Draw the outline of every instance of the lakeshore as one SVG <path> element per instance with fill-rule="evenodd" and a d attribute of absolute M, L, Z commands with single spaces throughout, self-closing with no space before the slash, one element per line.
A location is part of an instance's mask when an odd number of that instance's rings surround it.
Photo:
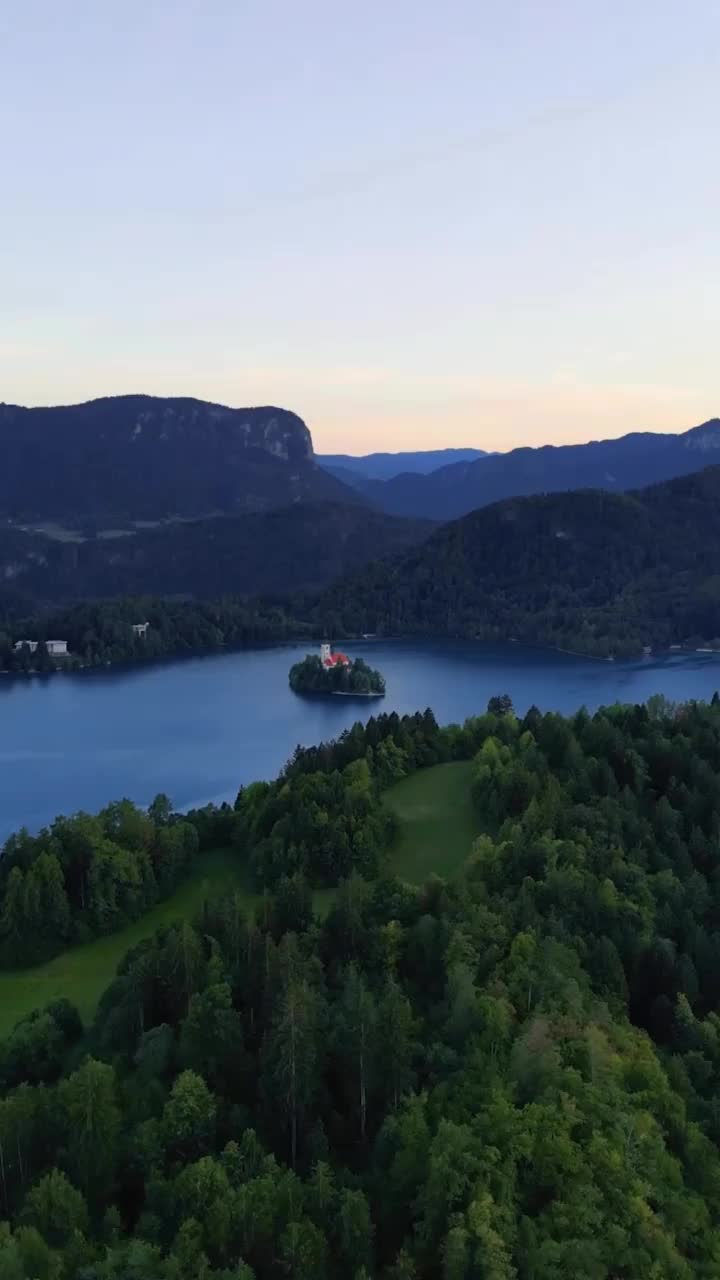
<path fill-rule="evenodd" d="M 306 655 L 307 643 L 246 648 L 203 656 L 66 674 L 63 679 L 0 680 L 0 712 L 4 729 L 0 758 L 0 839 L 25 825 L 35 831 L 61 812 L 94 811 L 122 795 L 147 805 L 160 790 L 169 795 L 178 809 L 234 800 L 240 785 L 275 777 L 297 747 L 329 740 L 372 715 L 431 708 L 440 723 L 459 722 L 484 710 L 490 696 L 507 692 L 521 715 L 532 705 L 569 714 L 584 705 L 591 711 L 614 702 L 642 702 L 657 692 L 676 702 L 711 698 L 720 683 L 717 655 L 675 652 L 631 661 L 602 662 L 519 645 L 456 641 L 377 639 L 352 644 L 352 651 L 383 671 L 387 686 L 385 699 L 294 696 L 287 683 L 288 666 Z"/>
<path fill-rule="evenodd" d="M 105 671 L 130 672 L 164 665 L 168 663 L 181 663 L 249 652 L 285 649 L 294 653 L 300 646 L 320 648 L 321 636 L 300 634 L 290 637 L 228 643 L 224 640 L 190 649 L 182 647 L 163 653 L 141 651 L 114 661 L 84 662 L 72 650 L 60 661 L 45 669 L 31 667 L 25 670 L 0 668 L 0 675 L 7 681 L 46 678 L 56 675 L 73 676 L 93 674 Z M 473 644 L 500 649 L 505 648 L 536 653 L 553 653 L 597 663 L 652 661 L 683 655 L 720 656 L 720 648 L 695 642 L 675 643 L 656 649 L 648 645 L 626 653 L 595 654 L 563 646 L 518 639 L 514 636 L 494 638 L 476 634 L 472 636 L 414 635 L 381 635 L 361 633 L 339 636 L 338 641 L 367 653 L 379 647 L 381 651 L 387 646 L 426 644 Z M 382 696 L 373 692 L 370 696 Z"/>
<path fill-rule="evenodd" d="M 356 698 L 367 699 L 381 699 L 386 696 L 385 691 L 367 691 L 333 690 L 330 695 L 334 697 Z"/>

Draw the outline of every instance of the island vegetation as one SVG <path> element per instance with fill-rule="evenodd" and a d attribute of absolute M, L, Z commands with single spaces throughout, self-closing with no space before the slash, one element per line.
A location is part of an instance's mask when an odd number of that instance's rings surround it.
<path fill-rule="evenodd" d="M 318 655 L 308 654 L 305 658 L 291 667 L 289 674 L 289 685 L 295 693 L 308 694 L 353 695 L 359 696 L 380 697 L 385 694 L 385 681 L 380 672 L 372 668 L 361 658 L 333 661 L 331 665 L 326 666 Z"/>
<path fill-rule="evenodd" d="M 439 728 L 431 715 L 379 717 L 326 745 L 296 753 L 277 782 L 243 789 L 233 809 L 206 815 L 254 864 L 266 887 L 254 909 L 232 892 L 204 903 L 196 921 L 167 925 L 129 952 L 87 1029 L 64 999 L 22 1021 L 0 1049 L 0 1276 L 57 1280 L 281 1280 L 435 1280 L 614 1280 L 618 1277 L 715 1278 L 720 1264 L 720 1168 L 717 1096 L 720 1085 L 718 814 L 720 810 L 720 704 L 672 707 L 659 697 L 645 706 L 618 706 L 565 718 L 532 709 L 520 720 L 505 699 L 463 726 Z M 458 874 L 413 886 L 390 875 L 384 854 L 401 840 L 397 825 L 380 820 L 386 787 L 459 769 L 480 833 Z M 340 883 L 326 916 L 314 915 L 308 889 L 315 880 Z M 24 874 L 50 854 L 29 849 Z M 105 863 L 123 860 L 117 831 Z"/>

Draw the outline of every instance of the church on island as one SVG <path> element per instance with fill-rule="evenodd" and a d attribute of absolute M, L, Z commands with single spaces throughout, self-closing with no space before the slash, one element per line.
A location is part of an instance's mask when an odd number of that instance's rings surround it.
<path fill-rule="evenodd" d="M 308 653 L 305 658 L 292 666 L 289 673 L 289 684 L 293 692 L 300 694 L 320 694 L 371 697 L 382 697 L 385 692 L 385 682 L 380 673 L 371 669 L 360 657 L 353 660 L 341 651 L 333 652 L 330 642 L 323 642 L 320 646 L 320 652 Z"/>
<path fill-rule="evenodd" d="M 326 669 L 330 669 L 334 667 L 341 666 L 347 667 L 351 665 L 350 660 L 346 655 L 340 652 L 333 653 L 329 643 L 322 643 L 320 653 L 321 662 Z"/>

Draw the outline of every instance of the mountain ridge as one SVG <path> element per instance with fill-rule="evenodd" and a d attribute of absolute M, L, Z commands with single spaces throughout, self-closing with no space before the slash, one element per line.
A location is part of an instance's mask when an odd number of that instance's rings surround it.
<path fill-rule="evenodd" d="M 362 494 L 391 514 L 422 515 L 438 520 L 452 520 L 501 499 L 583 488 L 599 488 L 618 493 L 658 483 L 701 469 L 709 463 L 707 455 L 717 450 L 720 461 L 720 419 L 714 418 L 681 433 L 632 432 L 617 438 L 570 445 L 523 446 L 503 454 L 492 454 L 476 462 L 457 462 L 426 475 L 399 475 L 390 480 L 365 486 Z"/>
<path fill-rule="evenodd" d="M 4 461 L 0 473 L 0 517 L 16 521 L 47 520 L 77 524 L 83 520 L 154 519 L 170 516 L 199 516 L 267 509 L 303 500 L 361 501 L 360 496 L 316 464 L 309 428 L 295 412 L 275 407 L 234 408 L 192 398 L 131 395 L 90 400 L 77 405 L 28 408 L 16 405 L 0 404 L 0 449 Z"/>
<path fill-rule="evenodd" d="M 435 530 L 422 545 L 380 564 L 372 564 L 321 594 L 315 606 L 315 619 L 332 634 L 355 633 L 448 635 L 511 639 L 562 647 L 602 656 L 679 643 L 720 645 L 720 464 L 657 485 L 618 494 L 599 489 L 509 498 L 476 510 Z"/>
<path fill-rule="evenodd" d="M 388 452 L 375 452 L 364 455 L 332 454 L 317 454 L 317 461 L 333 474 L 341 473 L 340 479 L 348 474 L 372 480 L 387 480 L 401 474 L 427 474 L 444 466 L 466 461 L 475 461 L 488 455 L 486 450 L 468 447 L 453 447 L 444 449 Z"/>

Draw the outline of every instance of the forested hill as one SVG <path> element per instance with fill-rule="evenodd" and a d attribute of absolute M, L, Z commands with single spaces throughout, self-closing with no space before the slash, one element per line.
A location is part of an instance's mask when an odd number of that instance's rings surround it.
<path fill-rule="evenodd" d="M 199 811 L 180 820 L 160 796 L 146 816 L 125 802 L 10 840 L 1 863 L 0 962 L 53 953 L 64 941 L 106 933 L 159 901 L 223 828 L 242 868 L 250 857 L 264 893 L 253 902 L 244 890 L 205 900 L 196 919 L 169 923 L 126 954 L 85 1038 L 77 1010 L 64 998 L 23 1018 L 0 1048 L 0 1275 L 6 1280 L 713 1280 L 720 1274 L 720 882 L 716 841 L 720 808 L 720 705 L 618 706 L 568 719 L 531 708 L 521 722 L 500 696 L 466 724 L 438 728 L 431 713 L 374 718 L 323 747 L 297 752 L 279 780 L 245 788 L 233 809 Z M 464 779 L 476 836 L 460 874 L 411 885 L 385 864 L 396 824 L 384 799 L 386 786 L 433 764 Z M 314 915 L 311 885 L 338 884 L 322 916 Z M 83 982 L 76 950 L 60 980 Z"/>
<path fill-rule="evenodd" d="M 89 536 L 80 540 L 64 540 L 0 525 L 0 604 L 13 603 L 14 611 L 31 612 L 44 605 L 105 597 L 151 595 L 205 600 L 226 595 L 287 594 L 298 590 L 319 588 L 374 559 L 399 552 L 422 540 L 433 530 L 430 522 L 390 516 L 358 505 L 319 502 L 296 504 L 253 514 L 168 523 L 155 528 L 120 531 L 115 537 Z"/>
<path fill-rule="evenodd" d="M 6 616 L 0 637 L 0 666 L 25 669 L 27 655 L 13 655 L 12 642 L 24 636 L 68 638 L 70 650 L 81 663 L 124 661 L 307 635 L 423 635 L 480 637 L 559 646 L 598 656 L 637 654 L 646 646 L 720 644 L 720 467 L 625 496 L 589 491 L 507 500 L 428 533 L 422 522 L 393 524 L 372 511 L 292 508 L 251 518 L 200 522 L 205 531 L 179 526 L 178 542 L 168 528 L 112 542 L 109 550 L 71 547 L 58 552 L 55 565 L 32 563 L 25 576 L 6 558 L 0 604 Z M 21 620 L 23 614 L 37 614 L 38 590 L 64 594 L 79 581 L 72 563 L 84 554 L 85 588 L 108 582 L 119 592 L 150 585 L 161 571 L 165 595 L 185 595 L 189 583 L 207 599 L 232 582 L 279 590 L 274 599 L 229 598 L 206 604 L 184 600 L 107 600 Z M 425 538 L 419 545 L 351 572 L 363 556 Z M 131 624 L 145 618 L 152 624 L 146 639 L 134 640 Z M 332 584 L 319 593 L 302 589 L 304 585 L 338 573 Z"/>
<path fill-rule="evenodd" d="M 263 509 L 299 500 L 358 501 L 357 496 L 315 463 L 310 432 L 300 416 L 276 407 L 236 409 L 192 399 L 129 395 L 100 399 L 73 406 L 29 408 L 0 404 L 0 517 L 27 522 L 50 521 L 74 526 L 90 517 L 111 528 L 113 519 L 146 519 Z"/>
<path fill-rule="evenodd" d="M 325 592 L 316 608 L 315 619 L 331 633 L 427 634 L 515 638 L 523 642 L 552 644 L 598 655 L 638 651 L 644 646 L 711 643 L 720 636 L 720 467 L 713 468 L 629 495 L 584 491 L 504 501 L 440 528 L 423 546 L 386 563 L 373 565 Z"/>
<path fill-rule="evenodd" d="M 660 482 L 699 470 L 720 457 L 720 419 L 714 419 L 681 434 L 633 433 L 621 438 L 560 447 L 520 448 L 473 462 L 459 462 L 424 475 L 398 475 L 388 481 L 365 485 L 363 491 L 385 510 L 404 515 L 420 514 L 436 520 L 454 519 L 473 510 L 508 497 L 531 495 L 593 487 L 618 493 Z"/>

